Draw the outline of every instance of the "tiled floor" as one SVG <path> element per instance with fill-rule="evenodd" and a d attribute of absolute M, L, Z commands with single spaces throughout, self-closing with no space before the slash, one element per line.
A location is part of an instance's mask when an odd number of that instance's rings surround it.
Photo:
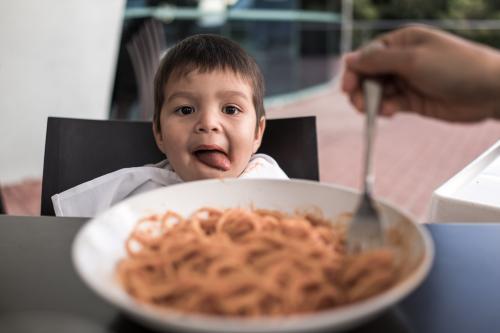
<path fill-rule="evenodd" d="M 391 119 L 380 119 L 375 150 L 375 167 L 376 171 L 375 194 L 407 210 L 421 221 L 426 222 L 427 207 L 433 190 L 461 169 L 487 148 L 500 139 L 500 122 L 489 121 L 472 125 L 452 124 L 431 120 L 408 114 L 400 114 Z M 361 171 L 363 117 L 354 111 L 337 87 L 333 86 L 331 88 L 303 100 L 281 107 L 270 108 L 267 113 L 270 118 L 306 115 L 316 115 L 318 127 L 320 168 L 321 181 L 359 188 Z M 8 214 L 35 215 L 39 213 L 41 186 L 40 180 L 35 179 L 16 184 L 9 184 L 1 188 Z"/>

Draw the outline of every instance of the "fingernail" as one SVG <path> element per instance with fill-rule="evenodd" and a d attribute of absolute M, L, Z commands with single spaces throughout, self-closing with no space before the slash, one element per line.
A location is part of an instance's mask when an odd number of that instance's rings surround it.
<path fill-rule="evenodd" d="M 361 52 L 366 55 L 371 53 L 377 50 L 380 50 L 385 48 L 384 44 L 380 41 L 378 40 L 374 40 L 376 41 L 372 41 L 366 45 L 361 49 Z"/>
<path fill-rule="evenodd" d="M 352 52 L 348 54 L 347 54 L 346 58 L 346 62 L 349 64 L 354 64 L 358 62 L 361 55 L 359 51 L 354 51 L 356 52 Z"/>

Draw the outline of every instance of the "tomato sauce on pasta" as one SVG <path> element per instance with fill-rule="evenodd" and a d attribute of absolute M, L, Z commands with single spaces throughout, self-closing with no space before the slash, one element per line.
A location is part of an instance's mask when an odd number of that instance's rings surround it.
<path fill-rule="evenodd" d="M 272 210 L 235 208 L 227 209 L 201 208 L 186 219 L 174 212 L 169 211 L 162 215 L 151 215 L 140 220 L 126 241 L 127 257 L 120 261 L 116 270 L 119 281 L 127 292 L 138 301 L 162 308 L 190 313 L 243 317 L 274 316 L 321 311 L 367 298 L 388 288 L 397 281 L 397 273 L 393 251 L 387 248 L 372 251 L 353 256 L 346 255 L 345 248 L 346 223 L 333 223 L 326 219 L 312 214 L 289 214 Z"/>

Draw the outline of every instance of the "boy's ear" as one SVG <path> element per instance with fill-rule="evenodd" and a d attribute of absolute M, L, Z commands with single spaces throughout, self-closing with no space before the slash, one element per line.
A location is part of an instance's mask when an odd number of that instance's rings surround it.
<path fill-rule="evenodd" d="M 266 125 L 266 118 L 263 116 L 262 116 L 259 121 L 256 132 L 255 133 L 254 144 L 253 149 L 253 153 L 256 153 L 259 148 L 261 144 Z"/>
<path fill-rule="evenodd" d="M 163 146 L 163 140 L 161 131 L 158 130 L 155 121 L 153 121 L 152 124 L 152 128 L 156 144 L 158 148 L 161 152 L 165 154 L 165 152 Z"/>

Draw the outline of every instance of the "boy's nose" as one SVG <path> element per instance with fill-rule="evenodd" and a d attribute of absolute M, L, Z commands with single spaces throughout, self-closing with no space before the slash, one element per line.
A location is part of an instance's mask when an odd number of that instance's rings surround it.
<path fill-rule="evenodd" d="M 209 112 L 200 112 L 200 116 L 197 123 L 195 127 L 195 131 L 199 133 L 219 132 L 221 130 L 221 126 L 218 118 L 216 112 L 212 112 L 208 111 Z"/>

